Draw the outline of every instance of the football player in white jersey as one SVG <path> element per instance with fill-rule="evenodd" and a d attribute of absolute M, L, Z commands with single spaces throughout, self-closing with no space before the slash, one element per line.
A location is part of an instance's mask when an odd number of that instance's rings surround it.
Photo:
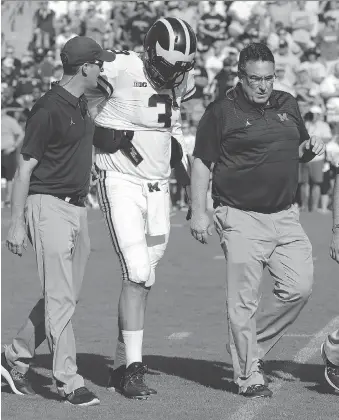
<path fill-rule="evenodd" d="M 146 304 L 149 291 L 155 280 L 155 267 L 164 253 L 167 244 L 170 228 L 169 214 L 170 210 L 169 179 L 172 165 L 183 176 L 182 183 L 190 184 L 187 174 L 187 160 L 183 147 L 183 138 L 180 126 L 180 104 L 192 97 L 195 91 L 193 66 L 196 50 L 196 37 L 191 27 L 183 20 L 176 18 L 161 18 L 154 23 L 146 35 L 144 42 L 144 53 L 140 55 L 129 51 L 116 51 L 116 60 L 105 64 L 96 90 L 87 92 L 90 112 L 95 119 L 96 129 L 94 140 L 96 148 L 96 163 L 99 175 L 98 184 L 99 201 L 113 245 L 121 265 L 123 281 L 119 304 L 119 334 L 113 369 L 110 369 L 109 388 L 117 390 L 129 398 L 143 399 L 157 392 L 147 387 L 144 381 L 145 366 L 142 362 L 142 345 Z"/>

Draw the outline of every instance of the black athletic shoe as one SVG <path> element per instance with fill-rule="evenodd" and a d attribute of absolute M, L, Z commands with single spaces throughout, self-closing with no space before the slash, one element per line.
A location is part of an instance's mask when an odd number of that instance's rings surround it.
<path fill-rule="evenodd" d="M 75 406 L 92 406 L 97 405 L 101 402 L 100 401 L 95 394 L 91 392 L 85 387 L 81 387 L 68 394 L 65 397 L 65 401 Z"/>
<path fill-rule="evenodd" d="M 15 367 L 10 367 L 6 359 L 4 351 L 1 355 L 1 375 L 7 382 L 14 393 L 18 395 L 34 395 L 36 394 L 31 385 L 27 377 L 27 373 L 25 374 L 20 373 Z"/>
<path fill-rule="evenodd" d="M 117 368 L 118 369 L 109 368 L 109 376 L 108 380 L 107 389 L 113 392 L 117 392 L 121 393 L 122 391 L 122 383 L 126 369 L 126 365 L 122 365 Z"/>
<path fill-rule="evenodd" d="M 324 374 L 326 379 L 330 386 L 332 386 L 335 390 L 339 391 L 339 366 L 333 364 L 327 359 L 324 348 L 324 344 L 322 344 L 321 347 L 321 354 L 325 364 L 325 370 Z"/>
<path fill-rule="evenodd" d="M 258 359 L 258 362 L 257 362 L 259 373 L 262 374 L 262 375 L 264 379 L 265 385 L 268 386 L 269 382 L 270 382 L 267 375 L 266 374 L 264 368 L 264 361 L 262 359 Z"/>
<path fill-rule="evenodd" d="M 139 362 L 135 362 L 128 366 L 125 371 L 122 381 L 121 393 L 127 398 L 136 399 L 146 399 L 150 396 L 149 389 L 144 381 L 144 375 L 147 370 L 146 366 Z"/>
<path fill-rule="evenodd" d="M 239 393 L 242 395 L 248 398 L 253 398 L 268 397 L 272 397 L 273 394 L 271 390 L 265 385 L 259 384 L 255 384 L 257 385 L 252 385 L 248 387 L 245 391 Z"/>
<path fill-rule="evenodd" d="M 108 382 L 107 389 L 113 392 L 118 392 L 122 394 L 123 394 L 123 380 L 125 375 L 126 369 L 126 367 L 127 366 L 123 365 L 116 369 L 109 368 L 109 377 Z M 148 390 L 148 395 L 156 395 L 157 393 L 158 392 L 154 389 L 150 388 L 145 384 Z M 145 374 L 147 371 L 147 366 L 143 365 L 145 370 Z"/>

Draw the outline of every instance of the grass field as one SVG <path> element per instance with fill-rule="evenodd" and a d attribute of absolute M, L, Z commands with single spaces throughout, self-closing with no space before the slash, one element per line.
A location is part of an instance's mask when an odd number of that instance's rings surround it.
<path fill-rule="evenodd" d="M 51 357 L 44 343 L 38 350 L 30 376 L 39 394 L 34 397 L 12 395 L 7 385 L 2 385 L 2 418 L 20 420 L 112 419 L 169 420 L 267 420 L 275 419 L 313 420 L 338 420 L 339 395 L 331 391 L 324 378 L 319 346 L 328 332 L 339 325 L 339 267 L 327 256 L 331 229 L 331 217 L 318 214 L 302 214 L 302 222 L 313 244 L 315 267 L 315 284 L 312 297 L 295 324 L 266 358 L 266 367 L 272 382 L 273 398 L 250 401 L 236 394 L 232 381 L 231 360 L 225 349 L 227 337 L 225 318 L 224 286 L 225 268 L 221 250 L 215 232 L 208 246 L 201 245 L 191 237 L 183 213 L 177 213 L 172 219 L 172 230 L 168 249 L 157 271 L 157 279 L 150 296 L 144 338 L 144 360 L 150 368 L 146 381 L 158 390 L 158 395 L 146 401 L 131 401 L 106 390 L 107 367 L 112 365 L 117 333 L 117 305 L 120 289 L 120 272 L 99 211 L 89 211 L 92 252 L 88 265 L 80 301 L 73 321 L 77 342 L 79 372 L 85 377 L 87 386 L 99 395 L 101 406 L 88 408 L 75 408 L 61 402 L 52 384 L 51 369 Z M 15 257 L 2 246 L 2 344 L 9 343 L 35 303 L 40 293 L 33 252 L 30 248 L 22 258 Z M 5 209 L 2 213 L 2 242 L 7 235 L 9 214 Z M 264 297 L 272 291 L 272 282 L 266 273 L 263 284 Z"/>

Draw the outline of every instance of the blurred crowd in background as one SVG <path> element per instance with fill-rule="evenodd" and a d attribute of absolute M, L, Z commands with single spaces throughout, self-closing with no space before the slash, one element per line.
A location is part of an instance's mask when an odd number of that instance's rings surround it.
<path fill-rule="evenodd" d="M 310 134 L 320 136 L 327 144 L 326 154 L 306 165 L 300 165 L 300 185 L 297 200 L 303 210 L 328 212 L 331 205 L 331 191 L 335 167 L 339 165 L 339 5 L 337 1 L 290 1 L 284 0 L 264 1 L 151 1 L 147 2 L 117 1 L 39 1 L 34 15 L 33 32 L 26 51 L 19 57 L 13 45 L 6 40 L 6 33 L 2 33 L 1 83 L 2 117 L 2 155 L 18 150 L 23 137 L 23 130 L 28 113 L 36 100 L 50 88 L 51 82 L 59 80 L 63 74 L 59 52 L 67 41 L 77 35 L 85 35 L 93 38 L 106 49 L 142 51 L 143 38 L 152 23 L 158 18 L 164 16 L 180 17 L 189 23 L 196 32 L 198 40 L 198 50 L 195 67 L 196 91 L 194 98 L 186 103 L 182 111 L 183 129 L 189 152 L 193 152 L 196 127 L 207 105 L 212 101 L 224 96 L 237 82 L 237 63 L 240 50 L 251 42 L 264 42 L 272 49 L 276 62 L 276 77 L 274 88 L 289 92 L 296 98 Z M 185 199 L 181 189 L 173 182 L 173 208 L 186 209 Z M 2 166 L 2 178 L 10 181 L 11 174 L 4 174 Z M 11 1 L 2 1 L 2 10 L 6 8 Z M 8 205 L 10 190 L 2 205 Z"/>

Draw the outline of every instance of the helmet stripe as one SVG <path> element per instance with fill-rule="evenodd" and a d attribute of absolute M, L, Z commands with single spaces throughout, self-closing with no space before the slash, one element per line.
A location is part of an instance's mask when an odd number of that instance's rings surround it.
<path fill-rule="evenodd" d="M 196 35 L 194 31 L 190 25 L 185 21 L 183 21 L 183 22 L 187 28 L 189 34 L 190 44 L 190 48 L 188 54 L 196 53 L 197 45 Z"/>
<path fill-rule="evenodd" d="M 162 22 L 166 27 L 168 31 L 169 35 L 169 51 L 175 50 L 174 49 L 174 40 L 175 38 L 174 31 L 171 25 L 168 21 L 168 20 L 164 18 L 160 18 L 159 21 L 160 22 Z"/>
<path fill-rule="evenodd" d="M 173 29 L 174 37 L 174 45 L 172 50 L 170 51 L 178 51 L 184 54 L 186 49 L 187 39 L 187 38 L 183 27 L 178 18 L 168 17 L 170 18 L 166 18 L 166 19 Z"/>
<path fill-rule="evenodd" d="M 176 20 L 180 22 L 180 23 L 183 28 L 185 34 L 186 42 L 186 46 L 185 55 L 188 55 L 190 50 L 190 45 L 191 45 L 189 32 L 186 25 L 185 26 L 185 22 L 179 18 L 176 18 Z"/>

